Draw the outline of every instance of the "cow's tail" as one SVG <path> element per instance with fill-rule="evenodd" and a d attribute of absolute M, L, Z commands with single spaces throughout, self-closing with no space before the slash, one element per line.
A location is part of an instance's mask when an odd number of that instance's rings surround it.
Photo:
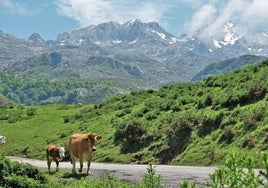
<path fill-rule="evenodd" d="M 46 148 L 46 156 L 50 155 L 49 154 L 48 148 Z"/>
<path fill-rule="evenodd" d="M 46 160 L 49 161 L 49 148 L 47 148 L 46 151 Z"/>

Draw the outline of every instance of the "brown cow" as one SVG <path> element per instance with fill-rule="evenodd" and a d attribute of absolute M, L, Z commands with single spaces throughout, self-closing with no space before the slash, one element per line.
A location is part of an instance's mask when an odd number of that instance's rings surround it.
<path fill-rule="evenodd" d="M 72 165 L 73 163 L 72 173 L 75 174 L 76 174 L 76 160 L 79 159 L 80 163 L 80 167 L 79 172 L 82 172 L 83 165 L 83 161 L 84 157 L 88 162 L 87 163 L 87 175 L 90 175 L 90 170 L 89 172 L 90 165 L 96 150 L 96 145 L 97 141 L 101 139 L 102 137 L 97 135 L 96 133 L 90 133 L 86 134 L 74 134 L 70 137 L 69 144 L 69 149 L 71 160 Z"/>
<path fill-rule="evenodd" d="M 50 173 L 51 162 L 54 161 L 56 162 L 56 171 L 60 170 L 59 169 L 59 160 L 60 162 L 65 155 L 65 149 L 62 147 L 53 145 L 49 145 L 46 150 L 46 156 L 48 168 L 48 169 Z"/>

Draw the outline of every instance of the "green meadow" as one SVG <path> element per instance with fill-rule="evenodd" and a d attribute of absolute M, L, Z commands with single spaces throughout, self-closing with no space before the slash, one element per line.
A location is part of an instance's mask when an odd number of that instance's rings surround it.
<path fill-rule="evenodd" d="M 268 150 L 268 60 L 254 66 L 250 66 L 216 77 L 211 77 L 195 83 L 183 83 L 163 87 L 158 90 L 133 91 L 129 94 L 118 97 L 112 97 L 105 101 L 97 104 L 81 104 L 67 105 L 61 104 L 37 106 L 18 106 L 2 105 L 0 109 L 0 135 L 6 136 L 6 143 L 0 145 L 0 152 L 9 155 L 40 159 L 45 160 L 45 149 L 49 143 L 64 146 L 67 151 L 67 156 L 65 160 L 68 160 L 68 138 L 74 133 L 80 133 L 95 132 L 104 138 L 98 143 L 98 149 L 94 161 L 122 163 L 193 165 L 222 165 L 226 155 L 234 151 L 240 156 L 252 156 L 258 161 L 261 157 L 261 152 Z"/>

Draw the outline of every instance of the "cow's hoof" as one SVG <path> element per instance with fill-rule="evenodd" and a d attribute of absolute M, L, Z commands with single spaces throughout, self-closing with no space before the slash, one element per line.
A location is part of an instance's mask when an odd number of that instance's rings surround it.
<path fill-rule="evenodd" d="M 82 172 L 82 169 L 79 169 L 79 172 Z"/>
<path fill-rule="evenodd" d="M 90 170 L 87 174 L 87 176 L 90 176 L 91 174 Z"/>

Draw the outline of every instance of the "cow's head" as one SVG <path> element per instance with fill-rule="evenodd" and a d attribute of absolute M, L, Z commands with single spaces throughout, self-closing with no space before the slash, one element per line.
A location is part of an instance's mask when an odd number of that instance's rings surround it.
<path fill-rule="evenodd" d="M 63 159 L 65 156 L 65 151 L 64 147 L 60 147 L 59 150 L 59 155 L 60 159 Z"/>
<path fill-rule="evenodd" d="M 96 145 L 98 141 L 99 140 L 103 137 L 99 136 L 95 133 L 88 133 L 87 136 L 87 143 L 88 141 L 90 146 L 89 150 L 92 150 L 90 151 L 95 152 L 96 150 Z"/>

